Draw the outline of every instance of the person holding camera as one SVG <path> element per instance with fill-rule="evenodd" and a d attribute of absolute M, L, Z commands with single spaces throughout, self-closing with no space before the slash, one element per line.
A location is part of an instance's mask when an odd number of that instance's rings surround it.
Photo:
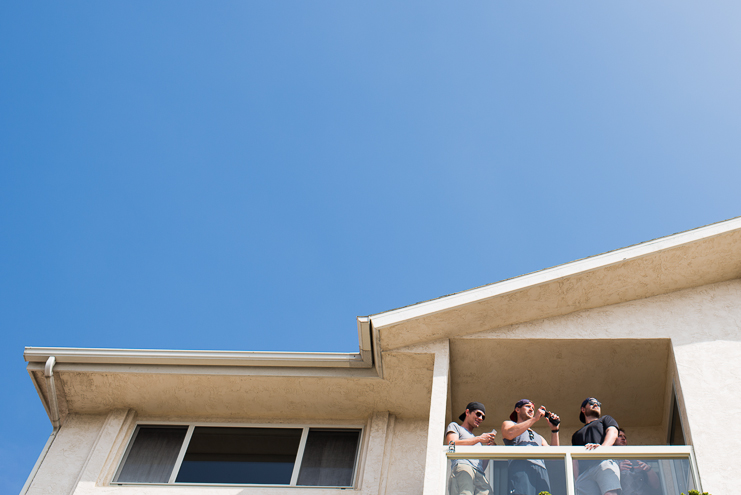
<path fill-rule="evenodd" d="M 619 465 L 621 473 L 620 478 L 622 489 L 622 495 L 659 495 L 661 486 L 659 478 L 657 474 L 648 463 L 640 460 L 623 460 Z M 618 437 L 614 445 L 619 446 L 627 446 L 627 435 L 624 429 L 618 427 Z"/>
<path fill-rule="evenodd" d="M 536 410 L 533 402 L 527 399 L 522 399 L 516 403 L 509 421 L 504 421 L 501 430 L 505 445 L 512 446 L 549 446 L 548 442 L 540 435 L 532 430 L 532 426 L 546 416 L 551 432 L 551 445 L 560 446 L 559 435 L 560 418 L 542 406 Z M 536 495 L 543 491 L 550 492 L 550 480 L 543 459 L 513 459 L 508 462 L 508 470 L 510 494 L 517 495 Z"/>
<path fill-rule="evenodd" d="M 589 451 L 602 446 L 608 447 L 614 445 L 618 437 L 618 431 L 619 425 L 615 419 L 607 415 L 601 417 L 601 403 L 591 396 L 582 402 L 579 420 L 586 425 L 572 435 L 572 446 L 585 446 Z M 602 460 L 594 459 L 574 461 L 574 475 L 576 479 L 575 486 L 578 495 L 617 495 L 621 492 L 620 473 L 618 465 L 611 459 Z"/>

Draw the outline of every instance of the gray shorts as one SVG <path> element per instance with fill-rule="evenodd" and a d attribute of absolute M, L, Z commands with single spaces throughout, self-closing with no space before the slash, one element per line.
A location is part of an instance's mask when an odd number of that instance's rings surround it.
<path fill-rule="evenodd" d="M 605 460 L 593 466 L 583 473 L 580 474 L 576 481 L 576 489 L 577 495 L 603 495 L 607 492 L 621 490 L 620 475 L 620 471 L 617 463 L 612 460 Z"/>

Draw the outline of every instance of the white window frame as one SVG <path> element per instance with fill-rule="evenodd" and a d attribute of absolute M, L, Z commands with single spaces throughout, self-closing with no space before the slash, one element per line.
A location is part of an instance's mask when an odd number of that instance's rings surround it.
<path fill-rule="evenodd" d="M 146 420 L 148 421 L 137 421 L 128 442 L 127 448 L 119 461 L 110 485 L 117 486 L 141 485 L 148 486 L 191 486 L 258 487 L 291 488 L 305 488 L 314 489 L 318 488 L 335 489 L 354 489 L 357 485 L 357 478 L 359 471 L 359 463 L 363 446 L 366 425 L 356 424 L 295 424 L 255 423 L 223 423 L 201 422 L 179 422 Z M 224 483 L 179 483 L 175 482 L 194 431 L 196 427 L 264 428 L 285 429 L 303 429 L 292 473 L 290 484 L 246 484 Z M 353 466 L 352 484 L 344 486 L 297 485 L 299 475 L 309 431 L 311 428 L 320 429 L 345 430 L 360 430 Z M 116 481 L 122 470 L 141 426 L 187 426 L 188 428 L 169 479 L 167 483 L 125 482 Z"/>

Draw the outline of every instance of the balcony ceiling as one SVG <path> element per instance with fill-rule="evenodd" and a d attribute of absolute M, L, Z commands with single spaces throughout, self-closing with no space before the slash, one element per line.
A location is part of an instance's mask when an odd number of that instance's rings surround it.
<path fill-rule="evenodd" d="M 523 398 L 533 400 L 537 406 L 542 404 L 562 417 L 562 442 L 569 443 L 571 434 L 583 425 L 578 420 L 581 401 L 593 395 L 603 403 L 603 413 L 613 416 L 620 425 L 628 428 L 645 427 L 656 427 L 664 424 L 668 415 L 668 394 L 667 372 L 669 364 L 670 346 L 668 339 L 574 340 L 505 340 L 468 338 L 451 340 L 451 417 L 456 418 L 468 402 L 476 400 L 485 404 L 487 417 L 482 429 L 500 428 L 503 421 L 508 418 L 516 401 Z"/>

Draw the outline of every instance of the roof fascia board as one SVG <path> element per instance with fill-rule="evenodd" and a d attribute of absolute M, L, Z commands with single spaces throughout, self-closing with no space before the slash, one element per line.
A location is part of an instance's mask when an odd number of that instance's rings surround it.
<path fill-rule="evenodd" d="M 53 355 L 60 365 L 74 364 L 137 365 L 162 366 L 241 367 L 275 369 L 281 368 L 292 369 L 353 369 L 370 370 L 378 367 L 378 360 L 374 358 L 374 335 L 369 317 L 359 317 L 357 322 L 359 342 L 359 353 L 238 351 L 170 350 L 82 348 L 25 347 L 24 358 L 29 364 L 44 362 Z"/>
<path fill-rule="evenodd" d="M 643 257 L 666 250 L 706 239 L 741 229 L 741 216 L 733 219 L 646 242 L 539 271 L 455 294 L 370 316 L 373 327 L 377 329 L 398 324 L 403 322 L 476 302 L 578 274 L 603 268 L 623 262 Z"/>
<path fill-rule="evenodd" d="M 297 377 L 358 378 L 379 378 L 374 368 L 323 368 L 319 367 L 309 368 L 270 367 L 250 366 L 223 366 L 215 365 L 209 366 L 187 365 L 126 364 L 100 363 L 58 363 L 55 367 L 55 371 L 59 373 L 76 373 L 137 374 L 190 375 L 229 376 Z M 27 367 L 28 372 L 33 376 L 33 371 L 43 371 L 44 367 L 43 363 L 35 362 L 28 362 Z M 43 395 L 39 393 L 43 401 Z"/>
<path fill-rule="evenodd" d="M 224 366 L 314 368 L 371 368 L 373 363 L 358 353 L 330 353 L 284 352 L 226 351 L 168 350 L 124 349 L 57 348 L 50 347 L 25 347 L 24 359 L 29 362 L 44 362 L 50 356 L 55 356 L 58 363 L 97 364 L 154 365 Z"/>

